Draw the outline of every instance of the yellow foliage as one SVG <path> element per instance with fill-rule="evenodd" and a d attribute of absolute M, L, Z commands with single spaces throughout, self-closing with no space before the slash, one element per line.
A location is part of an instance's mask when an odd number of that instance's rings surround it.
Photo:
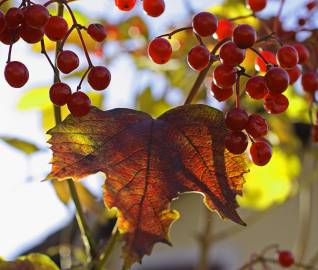
<path fill-rule="evenodd" d="M 255 165 L 250 165 L 250 173 L 245 175 L 246 181 L 243 190 L 243 197 L 239 198 L 239 202 L 242 207 L 252 208 L 262 210 L 267 208 L 277 203 L 282 203 L 287 199 L 291 192 L 292 188 L 293 180 L 300 172 L 300 159 L 295 155 L 288 155 L 277 148 L 274 147 L 272 160 L 265 167 L 259 167 Z"/>

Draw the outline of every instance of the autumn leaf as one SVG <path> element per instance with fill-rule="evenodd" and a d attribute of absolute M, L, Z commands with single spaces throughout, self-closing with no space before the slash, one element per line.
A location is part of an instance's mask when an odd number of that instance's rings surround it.
<path fill-rule="evenodd" d="M 49 131 L 52 136 L 49 142 L 53 149 L 52 171 L 48 178 L 62 180 L 70 177 L 76 180 L 100 171 L 104 172 L 107 176 L 104 188 L 104 199 L 107 207 L 115 207 L 119 210 L 118 227 L 124 234 L 125 243 L 124 250 L 126 264 L 130 265 L 141 260 L 145 254 L 150 254 L 154 243 L 161 242 L 170 244 L 168 235 L 170 226 L 178 217 L 177 211 L 170 209 L 170 202 L 183 192 L 201 192 L 204 196 L 206 205 L 211 209 L 215 210 L 223 217 L 244 225 L 236 211 L 237 206 L 236 195 L 241 193 L 243 182 L 243 174 L 247 172 L 244 156 L 230 154 L 224 147 L 224 138 L 227 132 L 224 126 L 224 117 L 222 112 L 205 105 L 185 105 L 168 111 L 155 120 L 145 113 L 128 109 L 116 109 L 108 111 L 102 111 L 94 107 L 89 114 L 82 118 L 67 117 L 62 123 Z"/>

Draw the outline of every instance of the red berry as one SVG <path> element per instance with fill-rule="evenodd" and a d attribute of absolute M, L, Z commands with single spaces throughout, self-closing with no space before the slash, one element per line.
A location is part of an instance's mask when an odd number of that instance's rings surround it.
<path fill-rule="evenodd" d="M 272 95 L 270 93 L 266 95 L 264 99 L 264 110 L 270 114 L 278 114 L 282 113 L 288 109 L 289 103 L 288 99 L 283 95 L 282 94 L 278 94 Z"/>
<path fill-rule="evenodd" d="M 278 254 L 278 261 L 280 265 L 281 266 L 286 268 L 291 267 L 294 263 L 294 257 L 292 253 L 289 251 L 285 250 L 283 251 L 279 251 Z"/>
<path fill-rule="evenodd" d="M 234 154 L 240 154 L 244 153 L 248 145 L 248 139 L 245 133 L 244 133 L 240 131 L 232 131 L 228 133 L 225 138 L 225 146 L 228 151 Z"/>
<path fill-rule="evenodd" d="M 267 62 L 273 65 L 276 65 L 277 63 L 275 54 L 270 51 L 263 50 L 265 51 L 260 51 L 260 54 L 265 58 Z M 258 56 L 256 59 L 256 65 L 259 71 L 264 72 L 268 71 L 267 70 L 267 67 L 262 58 Z"/>
<path fill-rule="evenodd" d="M 95 41 L 100 42 L 104 41 L 106 37 L 107 34 L 106 33 L 104 26 L 100 24 L 90 24 L 87 29 L 87 32 Z"/>
<path fill-rule="evenodd" d="M 220 102 L 222 102 L 226 100 L 231 97 L 233 93 L 233 89 L 232 87 L 228 88 L 220 88 L 212 82 L 211 85 L 211 92 L 215 99 L 219 101 Z"/>
<path fill-rule="evenodd" d="M 265 75 L 265 79 L 266 85 L 271 94 L 278 94 L 283 92 L 288 88 L 289 82 L 289 76 L 287 72 L 283 69 L 279 67 L 272 67 Z"/>
<path fill-rule="evenodd" d="M 162 38 L 156 38 L 150 42 L 148 49 L 148 53 L 151 58 L 155 63 L 159 64 L 163 64 L 167 63 L 170 59 L 172 54 L 172 48 L 170 44 L 166 39 Z"/>
<path fill-rule="evenodd" d="M 19 33 L 22 39 L 26 42 L 32 44 L 39 42 L 43 38 L 44 34 L 42 30 L 30 27 L 28 25 L 24 24 L 22 24 L 19 29 Z"/>
<path fill-rule="evenodd" d="M 119 10 L 124 11 L 129 11 L 133 9 L 135 7 L 136 3 L 137 0 L 115 0 L 115 4 Z"/>
<path fill-rule="evenodd" d="M 188 54 L 187 59 L 189 66 L 195 70 L 200 71 L 204 69 L 208 66 L 210 59 L 210 53 L 208 49 L 204 46 L 202 45 L 198 45 L 194 47 L 193 47 Z"/>
<path fill-rule="evenodd" d="M 111 80 L 111 74 L 107 68 L 103 66 L 94 66 L 96 67 L 92 67 L 88 74 L 88 81 L 91 86 L 94 90 L 102 90 L 106 89 L 109 85 Z"/>
<path fill-rule="evenodd" d="M 12 61 L 7 64 L 5 68 L 4 73 L 5 78 L 9 85 L 15 88 L 19 88 L 25 85 L 28 80 L 29 76 L 29 73 L 27 68 L 23 63 L 16 61 Z"/>
<path fill-rule="evenodd" d="M 14 44 L 16 42 L 20 39 L 20 35 L 18 29 L 5 27 L 5 29 L 1 32 L 0 37 L 0 41 L 5 44 L 8 45 Z"/>
<path fill-rule="evenodd" d="M 242 25 L 238 25 L 234 30 L 233 35 L 233 40 L 234 42 L 239 48 L 244 49 L 251 47 L 252 47 L 256 40 L 256 33 L 255 29 L 251 26 L 247 24 L 240 24 Z"/>
<path fill-rule="evenodd" d="M 214 14 L 207 12 L 200 12 L 193 17 L 192 25 L 195 32 L 202 37 L 211 36 L 215 33 L 217 29 L 218 23 L 216 16 Z"/>
<path fill-rule="evenodd" d="M 316 72 L 312 71 L 308 71 L 303 74 L 301 79 L 301 83 L 304 91 L 310 93 L 314 93 L 317 89 L 318 91 L 318 76 Z"/>
<path fill-rule="evenodd" d="M 265 78 L 262 76 L 254 76 L 247 81 L 246 87 L 246 91 L 247 93 L 251 98 L 259 100 L 259 99 L 263 99 L 264 97 L 268 92 L 268 90 L 266 86 Z"/>
<path fill-rule="evenodd" d="M 225 116 L 225 124 L 228 129 L 235 131 L 239 131 L 245 129 L 246 126 L 248 122 L 249 117 L 245 110 L 240 108 L 233 108 L 227 112 Z"/>
<path fill-rule="evenodd" d="M 288 69 L 292 68 L 296 66 L 299 60 L 298 54 L 296 49 L 293 46 L 285 45 L 278 50 L 276 57 L 277 57 L 277 61 L 282 68 Z"/>
<path fill-rule="evenodd" d="M 218 21 L 218 25 L 217 28 L 216 33 L 218 40 L 223 40 L 223 39 L 231 37 L 233 33 L 234 27 L 235 27 L 232 21 L 225 19 L 221 19 Z"/>
<path fill-rule="evenodd" d="M 304 18 L 299 18 L 298 21 L 298 25 L 300 26 L 304 26 L 306 24 L 307 20 Z"/>
<path fill-rule="evenodd" d="M 247 126 L 246 125 L 246 130 L 250 136 L 251 136 L 256 139 L 257 138 L 262 137 L 266 135 L 268 131 L 268 127 L 267 122 L 263 117 L 257 114 L 253 114 L 249 116 Z"/>
<path fill-rule="evenodd" d="M 309 58 L 310 54 L 308 49 L 302 44 L 301 43 L 297 43 L 292 46 L 297 50 L 297 51 L 299 58 L 298 64 L 302 64 L 306 63 Z"/>
<path fill-rule="evenodd" d="M 312 140 L 315 144 L 316 143 L 318 142 L 318 125 L 313 125 L 312 128 L 311 132 Z"/>
<path fill-rule="evenodd" d="M 42 5 L 38 4 L 33 4 L 35 5 L 30 6 L 25 10 L 24 15 L 25 21 L 24 21 L 28 26 L 36 28 L 41 28 L 45 26 L 45 25 L 48 21 L 50 17 L 49 13 L 46 7 Z"/>
<path fill-rule="evenodd" d="M 90 109 L 91 102 L 89 97 L 84 93 L 80 91 L 73 93 L 69 98 L 67 104 L 69 110 L 73 116 L 77 117 L 81 117 L 86 115 L 89 113 Z"/>
<path fill-rule="evenodd" d="M 0 33 L 5 29 L 6 23 L 5 16 L 1 10 L 0 11 Z"/>
<path fill-rule="evenodd" d="M 143 0 L 143 8 L 144 10 L 149 16 L 156 17 L 160 16 L 164 11 L 165 9 L 165 4 L 164 0 Z"/>
<path fill-rule="evenodd" d="M 221 62 L 226 65 L 233 66 L 237 66 L 243 62 L 245 57 L 245 50 L 243 49 L 238 48 L 234 42 L 230 41 L 221 46 L 220 53 L 219 52 Z"/>
<path fill-rule="evenodd" d="M 292 85 L 296 82 L 301 75 L 301 71 L 299 67 L 297 66 L 293 67 L 295 68 L 289 69 L 286 70 L 289 76 L 289 84 Z"/>
<path fill-rule="evenodd" d="M 49 92 L 50 98 L 53 104 L 58 105 L 56 106 L 61 106 L 65 105 L 68 101 L 71 95 L 72 94 L 71 89 L 67 84 L 59 82 L 57 82 L 52 85 Z"/>
<path fill-rule="evenodd" d="M 250 149 L 250 157 L 254 164 L 258 165 L 259 166 L 263 166 L 267 164 L 270 160 L 272 156 L 272 151 L 271 147 L 267 142 L 263 141 L 257 141 L 253 143 Z"/>
<path fill-rule="evenodd" d="M 213 74 L 213 81 L 218 87 L 223 88 L 231 88 L 234 84 L 236 82 L 237 76 L 236 69 L 230 66 L 227 66 L 223 64 L 220 64 L 214 69 Z"/>
<path fill-rule="evenodd" d="M 66 21 L 63 17 L 59 16 L 51 16 L 48 21 L 46 25 L 44 30 L 45 34 L 50 40 L 54 41 L 58 41 L 63 39 L 66 35 L 68 31 L 68 25 Z"/>
<path fill-rule="evenodd" d="M 6 25 L 10 28 L 16 28 L 22 23 L 24 18 L 24 14 L 22 10 L 20 8 L 12 7 L 7 12 L 5 16 Z"/>
<path fill-rule="evenodd" d="M 71 72 L 76 69 L 79 65 L 79 59 L 77 55 L 73 52 L 68 50 L 64 50 L 59 53 L 57 57 L 57 66 L 59 70 L 65 74 L 67 74 Z"/>
<path fill-rule="evenodd" d="M 262 10 L 266 7 L 267 3 L 267 0 L 247 0 L 247 3 L 250 8 L 253 12 L 258 12 Z"/>
<path fill-rule="evenodd" d="M 307 11 L 308 9 L 309 11 L 313 9 L 317 6 L 317 2 L 316 1 L 312 1 L 306 4 Z"/>

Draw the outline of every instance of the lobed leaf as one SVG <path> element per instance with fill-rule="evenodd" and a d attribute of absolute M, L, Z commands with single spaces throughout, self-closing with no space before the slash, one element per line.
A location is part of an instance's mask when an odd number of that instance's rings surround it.
<path fill-rule="evenodd" d="M 203 194 L 205 202 L 208 208 L 215 210 L 224 218 L 228 218 L 240 224 L 245 225 L 235 210 L 238 206 L 236 199 L 236 195 L 241 193 L 243 182 L 243 174 L 247 172 L 244 155 L 235 156 L 224 149 L 224 138 L 227 131 L 224 126 L 224 117 L 222 112 L 205 105 L 185 105 L 168 111 L 155 120 L 145 113 L 128 109 L 116 109 L 108 111 L 102 111 L 94 107 L 89 114 L 82 118 L 67 117 L 62 123 L 49 131 L 52 137 L 49 141 L 53 149 L 52 170 L 47 179 L 61 179 L 71 178 L 78 180 L 88 175 L 101 171 L 105 173 L 107 177 L 104 188 L 104 201 L 109 208 L 115 207 L 119 210 L 118 227 L 124 234 L 125 244 L 124 249 L 125 259 L 128 266 L 141 259 L 146 254 L 150 254 L 154 244 L 160 242 L 170 244 L 168 235 L 170 226 L 178 217 L 178 213 L 170 208 L 170 202 L 183 192 L 199 192 Z"/>

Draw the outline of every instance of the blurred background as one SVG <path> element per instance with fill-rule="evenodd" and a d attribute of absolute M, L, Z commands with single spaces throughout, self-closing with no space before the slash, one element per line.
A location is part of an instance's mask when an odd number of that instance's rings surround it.
<path fill-rule="evenodd" d="M 235 269 L 249 260 L 250 256 L 273 244 L 278 244 L 283 249 L 293 250 L 300 261 L 314 263 L 318 261 L 318 185 L 318 147 L 310 143 L 310 131 L 309 106 L 298 82 L 287 91 L 291 102 L 288 111 L 280 116 L 267 116 L 271 130 L 268 139 L 274 147 L 273 159 L 266 167 L 250 166 L 251 173 L 247 175 L 243 198 L 239 199 L 241 206 L 240 213 L 248 225 L 244 227 L 222 220 L 214 213 L 207 213 L 200 194 L 185 194 L 172 203 L 172 207 L 181 212 L 181 218 L 174 225 L 171 232 L 172 248 L 162 244 L 156 245 L 151 256 L 145 256 L 142 267 L 137 265 L 134 269 L 156 270 L 167 269 L 181 270 L 196 269 L 205 242 L 211 245 L 208 254 L 211 269 Z M 47 94 L 54 74 L 36 44 L 32 46 L 20 40 L 13 48 L 12 60 L 23 61 L 30 71 L 30 80 L 23 89 L 12 89 L 0 75 L 0 256 L 10 260 L 29 251 L 41 251 L 61 262 L 62 270 L 71 267 L 71 258 L 76 257 L 80 262 L 82 248 L 66 183 L 41 182 L 50 170 L 51 153 L 48 148 L 46 131 L 54 126 L 53 108 Z M 86 82 L 83 88 L 89 94 L 94 104 L 106 110 L 118 107 L 135 108 L 149 113 L 155 117 L 172 107 L 182 104 L 197 74 L 186 65 L 186 54 L 196 41 L 190 34 L 182 33 L 174 36 L 171 42 L 174 50 L 174 57 L 168 64 L 161 66 L 153 64 L 148 58 L 146 52 L 147 42 L 154 37 L 168 32 L 172 29 L 189 25 L 193 14 L 202 10 L 210 10 L 220 18 L 231 18 L 251 13 L 242 1 L 184 0 L 166 0 L 166 12 L 158 18 L 150 18 L 144 14 L 140 5 L 131 12 L 123 13 L 116 9 L 113 1 L 107 0 L 80 1 L 72 3 L 80 24 L 87 25 L 91 22 L 102 22 L 107 29 L 108 38 L 105 44 L 98 44 L 85 36 L 94 64 L 105 64 L 111 69 L 112 81 L 110 87 L 103 93 L 91 92 Z M 105 210 L 102 200 L 102 187 L 105 175 L 97 174 L 76 185 L 91 225 L 97 236 L 97 240 L 108 237 L 114 224 L 115 212 Z M 307 16 L 306 29 L 316 29 L 318 22 L 315 12 L 309 15 L 305 7 L 307 0 L 286 0 L 281 17 L 285 34 L 298 28 L 299 19 Z M 238 21 L 250 23 L 262 32 L 263 25 L 271 26 L 272 17 L 276 15 L 280 1 L 271 0 L 264 11 L 258 14 L 261 20 L 250 18 Z M 226 103 L 218 103 L 209 92 L 209 78 L 195 100 L 199 103 L 205 103 L 221 109 L 231 106 L 233 99 Z M 86 67 L 85 58 L 81 56 L 82 62 L 77 71 L 66 77 L 66 81 L 75 88 Z M 260 102 L 244 97 L 242 102 L 249 113 L 256 112 L 266 115 Z M 299 41 L 317 42 L 316 31 L 300 31 L 292 38 Z M 8 51 L 7 46 L 0 45 L 0 73 L 3 73 Z M 255 55 L 248 54 L 243 66 L 252 73 L 255 68 Z M 66 47 L 81 54 L 77 37 L 72 35 Z M 114 255 L 108 269 L 119 269 L 120 243 Z M 49 54 L 53 57 L 54 43 L 47 42 Z M 64 109 L 64 117 L 69 113 Z"/>

